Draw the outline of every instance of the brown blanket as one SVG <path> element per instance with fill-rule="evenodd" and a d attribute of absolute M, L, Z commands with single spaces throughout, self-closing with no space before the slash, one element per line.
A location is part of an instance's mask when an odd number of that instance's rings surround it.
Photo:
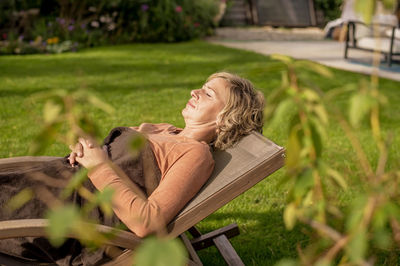
<path fill-rule="evenodd" d="M 69 179 L 80 167 L 71 167 L 66 157 L 62 158 L 56 157 L 19 157 L 21 158 L 0 159 L 0 203 L 3 208 L 10 198 L 21 190 L 28 187 L 37 192 L 45 190 L 57 196 L 62 190 L 61 184 L 66 183 Z M 46 238 L 22 238 L 0 240 L 0 264 L 5 262 L 8 256 L 18 257 L 33 262 L 42 262 L 55 263 L 59 265 L 95 265 L 108 260 L 103 248 L 93 251 L 84 248 L 77 240 L 71 239 L 67 240 L 61 247 L 53 248 Z M 161 175 L 153 153 L 149 145 L 145 145 L 138 154 L 132 153 L 130 143 L 139 133 L 127 127 L 119 127 L 112 130 L 104 140 L 103 149 L 107 152 L 110 159 L 117 166 L 124 171 L 131 181 L 138 185 L 148 197 L 159 183 Z M 37 193 L 36 197 L 19 209 L 10 214 L 2 208 L 0 211 L 0 220 L 43 218 L 45 213 L 48 208 L 43 197 L 43 193 Z M 112 226 L 119 225 L 120 221 L 116 216 L 106 217 L 100 209 L 96 208 L 91 213 L 91 217 L 96 219 L 102 224 Z M 75 191 L 67 200 L 81 206 L 85 204 L 85 200 Z M 89 179 L 83 185 L 91 191 L 96 191 Z M 1 257 L 6 258 L 2 262 Z"/>

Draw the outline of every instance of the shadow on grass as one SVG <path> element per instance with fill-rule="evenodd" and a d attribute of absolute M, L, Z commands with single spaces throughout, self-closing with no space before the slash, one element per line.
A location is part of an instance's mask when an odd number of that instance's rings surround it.
<path fill-rule="evenodd" d="M 97 85 L 91 86 L 89 90 L 93 90 L 99 92 L 103 91 L 106 92 L 112 90 L 112 93 L 122 94 L 126 93 L 130 93 L 136 91 L 153 91 L 154 93 L 159 92 L 163 90 L 172 88 L 177 89 L 182 89 L 189 90 L 198 88 L 202 82 L 176 82 L 172 81 L 168 82 L 162 82 L 161 86 L 159 82 L 154 83 L 148 82 L 150 83 L 134 84 L 136 83 L 128 84 L 119 84 L 115 85 L 115 80 L 110 80 Z M 35 93 L 47 91 L 51 89 L 57 88 L 57 86 L 51 86 L 47 87 L 38 87 L 34 89 L 27 88 L 22 90 L 8 89 L 0 89 L 0 97 L 16 96 L 21 97 L 27 97 Z M 75 88 L 79 88 L 78 84 Z"/>
<path fill-rule="evenodd" d="M 309 239 L 303 226 L 297 226 L 292 230 L 288 232 L 283 223 L 282 210 L 273 210 L 264 212 L 249 211 L 227 212 L 218 212 L 210 216 L 200 224 L 198 228 L 204 233 L 214 230 L 220 226 L 225 226 L 231 223 L 237 222 L 241 234 L 231 239 L 231 243 L 243 261 L 245 265 L 273 265 L 283 258 L 292 258 L 297 257 L 297 245 L 303 247 L 307 245 Z M 215 247 L 200 251 L 199 255 L 204 265 L 224 265 L 224 261 Z"/>
<path fill-rule="evenodd" d="M 245 53 L 232 54 L 224 53 L 226 48 L 216 46 L 211 49 L 209 44 L 201 43 L 196 47 L 191 43 L 183 43 L 178 45 L 159 44 L 144 45 L 136 44 L 119 46 L 101 47 L 83 51 L 75 54 L 70 53 L 55 55 L 6 56 L 2 58 L 0 66 L 0 77 L 6 77 L 8 78 L 33 76 L 37 77 L 53 75 L 58 75 L 62 76 L 68 74 L 84 73 L 86 75 L 108 75 L 126 73 L 131 72 L 137 74 L 153 72 L 158 73 L 183 73 L 197 69 L 202 72 L 206 69 L 213 70 L 216 66 L 227 65 L 225 66 L 233 65 L 242 59 L 244 61 L 249 59 L 249 55 Z M 8 68 L 7 65 L 12 65 L 12 68 Z M 260 57 L 254 54 L 254 58 Z"/>

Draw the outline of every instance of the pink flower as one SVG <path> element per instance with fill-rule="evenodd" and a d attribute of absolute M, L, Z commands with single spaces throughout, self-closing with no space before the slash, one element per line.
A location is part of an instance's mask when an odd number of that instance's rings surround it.
<path fill-rule="evenodd" d="M 194 27 L 199 27 L 200 25 L 200 23 L 196 22 L 192 25 L 194 25 Z"/>
<path fill-rule="evenodd" d="M 60 25 L 64 25 L 65 23 L 65 19 L 57 17 L 56 20 Z"/>
<path fill-rule="evenodd" d="M 143 11 L 147 11 L 149 9 L 149 5 L 145 4 L 142 4 L 141 7 L 142 12 Z"/>
<path fill-rule="evenodd" d="M 183 10 L 181 6 L 176 6 L 175 11 L 178 13 L 182 12 L 182 10 Z"/>

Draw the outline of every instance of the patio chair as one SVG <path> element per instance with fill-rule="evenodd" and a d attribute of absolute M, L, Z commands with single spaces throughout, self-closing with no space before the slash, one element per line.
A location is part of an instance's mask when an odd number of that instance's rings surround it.
<path fill-rule="evenodd" d="M 372 52 L 376 51 L 384 55 L 386 61 L 388 66 L 391 66 L 395 56 L 400 56 L 400 29 L 397 21 L 390 23 L 383 23 L 375 22 L 368 25 L 360 21 L 349 21 L 346 37 L 344 58 L 348 59 L 348 49 L 355 49 Z M 375 29 L 378 32 L 374 32 Z"/>
<path fill-rule="evenodd" d="M 280 168 L 284 165 L 284 149 L 258 133 L 254 132 L 241 140 L 235 147 L 222 151 L 217 151 L 213 153 L 216 164 L 213 174 L 199 192 L 169 224 L 167 230 L 170 237 L 176 237 L 180 236 L 189 253 L 189 265 L 202 265 L 196 251 L 210 246 L 215 245 L 229 265 L 243 265 L 242 261 L 230 243 L 228 239 L 239 234 L 238 225 L 232 224 L 202 235 L 194 226 L 209 215 Z M 45 235 L 44 230 L 48 221 L 44 219 L 32 219 L 30 220 L 17 220 L 0 222 L 0 238 L 8 238 L 26 236 L 40 237 Z M 106 265 L 131 265 L 132 250 L 141 243 L 141 239 L 131 232 L 119 230 L 114 238 L 110 239 L 108 244 L 117 246 L 127 249 L 122 253 Z M 97 225 L 98 231 L 107 232 L 114 229 L 101 225 Z M 190 241 L 184 231 L 189 232 L 193 237 Z"/>

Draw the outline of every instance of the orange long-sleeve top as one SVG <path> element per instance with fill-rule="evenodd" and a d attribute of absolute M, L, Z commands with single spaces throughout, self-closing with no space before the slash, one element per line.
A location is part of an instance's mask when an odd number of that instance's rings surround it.
<path fill-rule="evenodd" d="M 88 176 L 96 188 L 101 191 L 108 186 L 114 190 L 114 195 L 112 200 L 113 210 L 120 220 L 133 232 L 141 238 L 164 227 L 185 205 L 200 189 L 210 176 L 214 166 L 214 162 L 209 147 L 206 143 L 196 141 L 176 134 L 181 130 L 169 124 L 150 124 L 146 123 L 136 127 L 131 128 L 144 134 L 148 140 L 154 154 L 161 173 L 161 180 L 159 185 L 150 196 L 146 199 L 136 185 L 119 176 L 115 170 L 107 163 L 102 164 L 89 171 Z"/>

